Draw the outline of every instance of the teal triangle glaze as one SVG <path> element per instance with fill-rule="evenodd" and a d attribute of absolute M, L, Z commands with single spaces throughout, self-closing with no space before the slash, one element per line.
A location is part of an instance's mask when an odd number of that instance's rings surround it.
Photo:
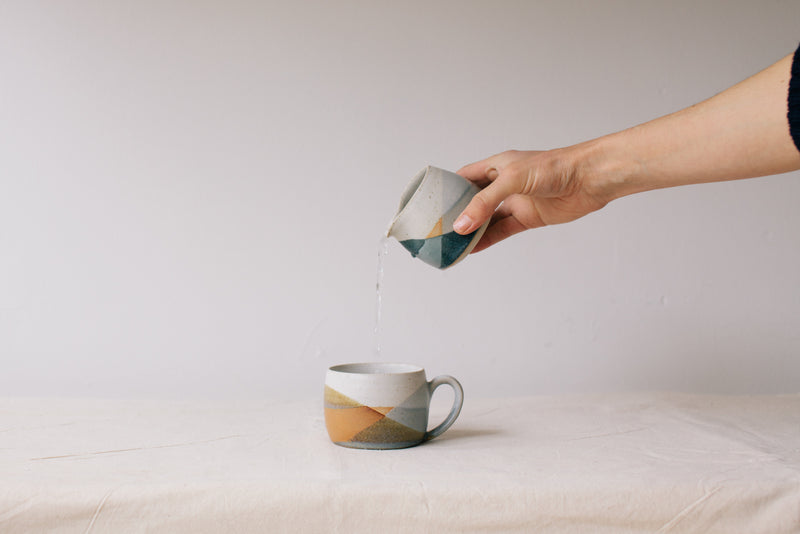
<path fill-rule="evenodd" d="M 443 266 L 448 266 L 455 262 L 468 246 L 475 232 L 466 235 L 462 235 L 455 232 L 450 232 L 441 236 L 442 240 L 441 261 Z"/>
<path fill-rule="evenodd" d="M 408 239 L 408 240 L 399 241 L 411 254 L 413 257 L 417 257 L 421 248 L 422 248 L 425 243 L 426 239 Z"/>
<path fill-rule="evenodd" d="M 442 235 L 427 239 L 412 239 L 401 241 L 401 244 L 414 256 L 433 266 L 441 269 L 447 267 L 457 260 L 468 246 L 475 232 L 465 235 L 459 234 L 453 231 Z"/>

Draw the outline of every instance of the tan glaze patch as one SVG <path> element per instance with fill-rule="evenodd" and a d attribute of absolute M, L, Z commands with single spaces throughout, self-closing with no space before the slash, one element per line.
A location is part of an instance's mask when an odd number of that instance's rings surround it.
<path fill-rule="evenodd" d="M 324 395 L 324 403 L 329 406 L 350 407 L 360 407 L 362 404 L 342 394 L 326 385 Z"/>
<path fill-rule="evenodd" d="M 433 229 L 431 231 L 426 237 L 425 239 L 436 237 L 442 234 L 443 221 L 441 217 L 437 222 Z"/>
<path fill-rule="evenodd" d="M 404 443 L 421 441 L 424 437 L 425 433 L 410 428 L 389 418 L 383 418 L 357 434 L 350 441 L 365 443 Z"/>
<path fill-rule="evenodd" d="M 370 407 L 374 410 L 377 411 L 382 414 L 385 415 L 389 412 L 395 408 L 393 407 Z"/>
<path fill-rule="evenodd" d="M 355 435 L 382 419 L 384 415 L 366 406 L 360 406 L 358 407 L 334 408 L 325 407 L 325 418 L 327 430 L 332 441 L 337 442 L 342 442 L 351 441 Z"/>

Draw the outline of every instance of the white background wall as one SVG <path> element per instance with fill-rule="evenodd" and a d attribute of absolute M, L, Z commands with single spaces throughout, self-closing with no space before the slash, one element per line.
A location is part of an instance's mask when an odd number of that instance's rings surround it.
<path fill-rule="evenodd" d="M 345 2 L 112 2 L 0 1 L 0 395 L 305 397 L 319 394 L 324 369 L 335 362 L 375 360 L 376 262 L 380 239 L 408 179 L 427 163 L 451 169 L 502 150 L 561 146 L 624 128 L 700 101 L 792 52 L 800 40 L 800 3 L 786 0 L 733 1 Z M 443 273 L 412 259 L 393 241 L 385 262 L 380 358 L 421 363 L 431 374 L 452 373 L 473 396 L 651 389 L 741 393 L 798 392 L 800 375 L 800 174 L 660 191 L 623 199 L 575 223 L 522 234 Z"/>

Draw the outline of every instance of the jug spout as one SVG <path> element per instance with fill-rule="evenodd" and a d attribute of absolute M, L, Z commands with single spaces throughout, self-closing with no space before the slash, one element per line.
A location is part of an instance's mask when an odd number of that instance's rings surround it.
<path fill-rule="evenodd" d="M 444 269 L 456 264 L 472 251 L 485 230 L 488 222 L 472 234 L 464 235 L 456 233 L 453 228 L 454 221 L 480 189 L 469 181 L 458 175 L 429 165 L 417 174 L 411 181 L 402 195 L 398 211 L 390 223 L 386 231 L 386 237 L 394 237 L 414 256 L 439 269 Z"/>
<path fill-rule="evenodd" d="M 395 220 L 393 219 L 391 220 L 385 232 L 384 237 L 384 238 L 395 237 L 393 233 L 394 224 Z"/>

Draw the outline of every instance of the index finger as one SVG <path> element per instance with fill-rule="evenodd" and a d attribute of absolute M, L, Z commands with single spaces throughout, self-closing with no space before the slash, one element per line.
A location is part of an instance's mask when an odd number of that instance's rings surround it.
<path fill-rule="evenodd" d="M 497 156 L 492 157 L 466 165 L 457 171 L 457 173 L 472 182 L 481 187 L 485 187 L 499 175 L 498 171 L 495 165 L 492 164 L 492 160 Z"/>

